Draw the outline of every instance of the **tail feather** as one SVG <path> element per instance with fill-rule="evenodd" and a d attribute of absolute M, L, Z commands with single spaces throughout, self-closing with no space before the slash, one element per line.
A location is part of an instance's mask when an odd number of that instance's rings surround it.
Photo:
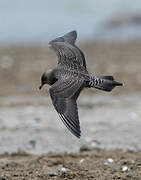
<path fill-rule="evenodd" d="M 95 77 L 103 79 L 112 80 L 113 81 L 114 80 L 113 76 L 95 76 Z"/>
<path fill-rule="evenodd" d="M 92 87 L 105 91 L 111 91 L 114 87 L 118 86 L 122 86 L 123 84 L 118 82 L 114 80 L 113 76 L 92 76 L 90 79 L 88 86 L 88 87 Z"/>

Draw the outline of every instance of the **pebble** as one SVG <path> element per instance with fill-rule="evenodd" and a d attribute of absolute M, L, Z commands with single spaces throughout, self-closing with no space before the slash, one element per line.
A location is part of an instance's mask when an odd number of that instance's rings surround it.
<path fill-rule="evenodd" d="M 123 166 L 122 169 L 123 172 L 128 171 L 129 171 L 129 168 L 127 166 Z"/>
<path fill-rule="evenodd" d="M 49 172 L 48 175 L 52 177 L 54 176 L 58 176 L 58 173 L 56 172 Z"/>
<path fill-rule="evenodd" d="M 69 171 L 69 169 L 62 167 L 61 170 L 62 173 L 67 173 L 65 172 Z"/>
<path fill-rule="evenodd" d="M 33 148 L 37 147 L 36 146 L 36 140 L 29 140 L 29 143 L 32 147 Z"/>
<path fill-rule="evenodd" d="M 98 145 L 94 142 L 92 142 L 91 145 L 92 148 L 96 147 Z"/>
<path fill-rule="evenodd" d="M 108 158 L 106 162 L 105 161 L 104 165 L 109 165 L 109 164 L 114 162 L 115 161 L 111 158 Z"/>
<path fill-rule="evenodd" d="M 79 163 L 83 163 L 85 159 L 81 159 L 79 162 Z"/>
<path fill-rule="evenodd" d="M 106 165 L 106 166 L 110 164 L 107 162 L 105 162 L 104 165 Z"/>
<path fill-rule="evenodd" d="M 111 158 L 108 158 L 107 161 L 109 163 L 113 163 L 115 161 Z"/>
<path fill-rule="evenodd" d="M 93 140 L 91 143 L 91 147 L 96 147 L 101 144 L 98 140 Z"/>
<path fill-rule="evenodd" d="M 139 150 L 139 148 L 134 146 L 135 147 L 131 147 L 126 150 L 129 152 L 138 152 Z"/>

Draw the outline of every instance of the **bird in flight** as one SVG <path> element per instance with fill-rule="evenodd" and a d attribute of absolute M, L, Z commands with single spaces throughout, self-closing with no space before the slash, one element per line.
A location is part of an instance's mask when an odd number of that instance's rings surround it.
<path fill-rule="evenodd" d="M 116 82 L 112 76 L 91 76 L 87 70 L 85 58 L 83 53 L 75 44 L 77 36 L 77 31 L 73 31 L 68 33 L 61 37 L 59 37 L 49 42 L 51 49 L 57 54 L 58 58 L 58 62 L 57 66 L 53 69 L 51 69 L 46 72 L 44 72 L 41 78 L 41 84 L 39 88 L 40 90 L 45 84 L 49 84 L 50 86 L 49 92 L 54 106 L 61 119 L 66 126 L 76 137 L 80 138 L 81 134 L 79 119 L 78 112 L 77 104 L 76 102 L 79 95 L 84 88 L 87 87 L 91 88 L 91 87 L 99 89 L 105 91 L 111 91 L 114 87 L 118 86 L 122 86 L 122 83 Z"/>

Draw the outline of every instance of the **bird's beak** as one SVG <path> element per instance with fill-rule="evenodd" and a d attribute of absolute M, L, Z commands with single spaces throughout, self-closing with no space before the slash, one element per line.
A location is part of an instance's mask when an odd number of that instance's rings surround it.
<path fill-rule="evenodd" d="M 42 83 L 39 87 L 39 90 L 41 90 L 43 86 Z"/>

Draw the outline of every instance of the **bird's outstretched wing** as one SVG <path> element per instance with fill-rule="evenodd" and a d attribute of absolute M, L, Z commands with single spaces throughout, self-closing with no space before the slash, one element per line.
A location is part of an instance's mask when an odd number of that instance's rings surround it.
<path fill-rule="evenodd" d="M 59 59 L 59 62 L 57 63 L 64 65 L 66 64 L 71 66 L 76 65 L 82 66 L 86 68 L 86 63 L 85 58 L 83 53 L 75 44 L 75 43 L 77 36 L 77 32 L 75 31 L 71 31 L 73 32 L 70 32 L 61 37 L 59 37 L 49 42 L 49 43 L 51 47 L 56 53 Z"/>
<path fill-rule="evenodd" d="M 49 91 L 52 101 L 53 104 L 61 119 L 66 126 L 76 137 L 80 138 L 81 134 L 79 120 L 77 105 L 76 101 L 81 91 L 84 87 L 84 82 L 79 80 L 80 81 L 76 81 L 70 80 L 69 83 L 63 82 L 62 82 L 58 80 L 55 84 L 53 84 Z"/>

